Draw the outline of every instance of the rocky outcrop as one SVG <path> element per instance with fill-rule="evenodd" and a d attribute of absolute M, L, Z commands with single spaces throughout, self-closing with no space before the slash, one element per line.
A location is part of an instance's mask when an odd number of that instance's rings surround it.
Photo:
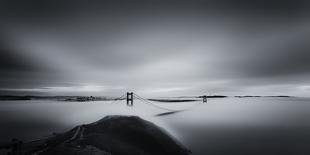
<path fill-rule="evenodd" d="M 73 155 L 79 154 L 84 155 L 88 154 L 117 155 L 179 155 L 187 155 L 191 152 L 170 136 L 162 129 L 152 123 L 135 116 L 108 116 L 98 121 L 90 124 L 78 126 L 71 130 L 62 134 L 58 134 L 46 140 L 41 144 L 31 148 L 27 147 L 27 143 L 23 148 L 28 151 L 27 154 L 44 154 L 42 155 L 63 154 Z"/>

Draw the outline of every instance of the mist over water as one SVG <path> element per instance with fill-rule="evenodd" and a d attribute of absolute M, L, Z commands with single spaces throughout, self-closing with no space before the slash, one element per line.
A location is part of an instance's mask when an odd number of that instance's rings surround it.
<path fill-rule="evenodd" d="M 26 141 L 47 136 L 54 132 L 63 132 L 81 124 L 91 123 L 100 119 L 107 115 L 136 115 L 142 118 L 153 122 L 164 129 L 171 135 L 180 141 L 196 155 L 212 154 L 308 154 L 310 150 L 307 145 L 310 143 L 310 122 L 306 120 L 310 117 L 310 98 L 234 98 L 210 99 L 208 103 L 202 104 L 201 101 L 194 102 L 174 103 L 167 103 L 153 102 L 167 108 L 179 110 L 190 108 L 189 110 L 159 117 L 155 115 L 165 112 L 164 110 L 155 108 L 136 100 L 133 107 L 127 107 L 124 100 L 116 104 L 111 101 L 77 102 L 50 101 L 44 100 L 22 101 L 0 101 L 0 142 L 5 142 L 9 141 L 14 137 Z"/>
<path fill-rule="evenodd" d="M 263 154 L 267 155 L 276 154 L 308 154 L 310 150 L 307 145 L 310 141 L 310 136 L 309 132 L 310 127 L 310 123 L 308 122 L 310 105 L 309 99 L 301 98 L 279 99 L 281 98 L 262 98 L 240 99 L 230 98 L 232 99 L 220 99 L 212 100 L 206 105 L 199 106 L 193 110 L 165 117 L 179 134 L 181 139 L 188 147 L 192 149 L 193 153 L 201 155 L 206 154 Z"/>

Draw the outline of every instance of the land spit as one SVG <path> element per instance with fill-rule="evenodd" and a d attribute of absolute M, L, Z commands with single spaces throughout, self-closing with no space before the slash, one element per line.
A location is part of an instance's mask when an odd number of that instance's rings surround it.
<path fill-rule="evenodd" d="M 107 116 L 100 120 L 94 123 L 77 126 L 69 131 L 60 134 L 56 134 L 49 138 L 27 143 L 18 142 L 11 147 L 12 151 L 9 154 L 34 154 L 51 155 L 55 154 L 78 155 L 98 154 L 107 155 L 159 155 L 157 154 L 166 155 L 187 155 L 192 153 L 175 139 L 165 132 L 164 130 L 152 123 L 135 116 L 123 116 L 115 115 L 113 116 Z"/>

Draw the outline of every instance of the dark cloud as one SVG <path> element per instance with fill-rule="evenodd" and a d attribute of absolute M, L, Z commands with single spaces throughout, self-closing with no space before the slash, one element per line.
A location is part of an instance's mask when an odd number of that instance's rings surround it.
<path fill-rule="evenodd" d="M 22 71 L 20 72 L 27 71 L 34 71 L 41 70 L 40 66 L 39 66 L 35 64 L 31 60 L 27 60 L 18 52 L 14 49 L 10 47 L 5 44 L 6 41 L 0 40 L 0 70 L 7 71 Z"/>
<path fill-rule="evenodd" d="M 308 43 L 310 35 L 309 37 L 301 39 L 303 40 L 297 39 L 292 41 L 288 43 L 283 44 L 269 52 L 261 52 L 266 55 L 263 57 L 250 59 L 253 61 L 248 63 L 250 64 L 246 70 L 248 74 L 252 74 L 252 76 L 288 76 L 292 75 L 310 73 L 310 47 Z"/>
<path fill-rule="evenodd" d="M 155 90 L 165 92 L 178 89 L 182 93 L 189 91 L 196 93 L 202 93 L 206 91 L 227 92 L 238 92 L 263 86 L 280 85 L 290 91 L 309 84 L 307 80 L 310 74 L 309 47 L 309 2 L 300 0 L 268 1 L 223 0 L 195 1 L 176 0 L 160 1 L 119 1 L 103 1 L 57 0 L 53 1 L 41 0 L 20 1 L 14 0 L 2 0 L 0 7 L 0 31 L 4 34 L 0 39 L 0 88 L 23 88 L 23 91 L 45 87 L 58 86 L 57 87 L 94 84 L 112 87 L 111 86 L 141 90 Z M 296 83 L 295 80 L 304 80 L 304 83 Z M 287 88 L 284 84 L 290 84 Z"/>
<path fill-rule="evenodd" d="M 229 13 L 249 13 L 246 15 L 255 15 L 259 14 L 266 15 L 266 17 L 274 15 L 285 15 L 283 16 L 299 15 L 307 11 L 308 2 L 304 0 L 284 0 L 280 1 L 276 0 L 255 0 L 251 1 L 245 0 L 197 0 L 193 1 L 189 0 L 170 0 L 166 1 L 150 0 L 147 1 L 143 0 L 126 1 L 122 0 L 109 0 L 105 1 L 95 0 L 88 1 L 78 0 L 64 0 L 66 1 L 56 0 L 52 1 L 46 0 L 31 0 L 27 1 L 13 0 L 1 0 L 1 9 L 5 16 L 20 18 L 31 17 L 49 17 L 63 15 L 69 12 L 74 13 L 85 11 L 92 13 L 97 12 L 116 12 L 120 13 L 124 11 L 144 13 L 158 13 L 162 11 L 173 13 L 176 11 L 178 13 L 190 11 L 198 13 L 217 11 L 222 14 Z"/>

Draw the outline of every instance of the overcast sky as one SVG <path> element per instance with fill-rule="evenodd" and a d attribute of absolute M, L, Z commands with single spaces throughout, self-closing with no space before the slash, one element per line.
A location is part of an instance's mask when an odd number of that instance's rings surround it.
<path fill-rule="evenodd" d="M 262 0 L 247 1 L 243 0 L 211 0 L 207 1 L 183 0 L 163 0 L 125 1 L 116 0 L 110 1 L 48 0 L 0 0 L 0 94 L 54 95 L 120 95 L 127 91 L 132 91 L 145 96 L 178 96 L 212 94 L 235 95 L 283 95 L 310 96 L 310 5 L 306 1 L 296 0 Z"/>

